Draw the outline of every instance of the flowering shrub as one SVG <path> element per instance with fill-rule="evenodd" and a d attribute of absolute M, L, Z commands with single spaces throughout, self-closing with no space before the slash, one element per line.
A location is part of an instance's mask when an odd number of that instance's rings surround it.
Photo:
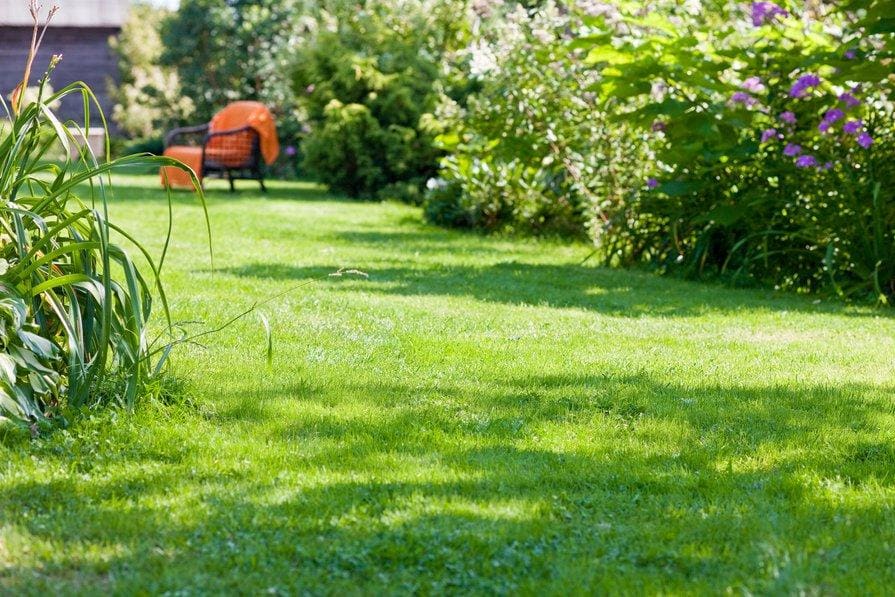
<path fill-rule="evenodd" d="M 387 135 L 366 106 L 357 103 L 343 104 L 337 100 L 332 100 L 325 110 L 323 122 L 305 142 L 304 149 L 306 155 L 305 164 L 312 172 L 325 173 L 324 178 L 331 187 L 355 197 L 367 194 L 373 189 L 379 189 L 388 181 L 376 158 L 385 154 L 388 148 Z"/>
<path fill-rule="evenodd" d="M 607 263 L 648 263 L 664 271 L 717 275 L 801 291 L 831 290 L 842 296 L 874 296 L 883 303 L 895 294 L 895 191 L 891 184 L 895 161 L 892 92 L 892 35 L 895 5 L 891 0 L 867 0 L 806 6 L 773 2 L 599 2 L 582 0 L 559 7 L 547 2 L 531 12 L 517 9 L 497 14 L 498 24 L 484 17 L 469 48 L 471 74 L 483 88 L 466 105 L 444 101 L 440 114 L 449 131 L 438 139 L 449 153 L 428 194 L 426 217 L 439 223 L 528 232 L 589 233 Z M 494 17 L 495 5 L 482 2 L 479 10 Z"/>
<path fill-rule="evenodd" d="M 623 248 L 622 258 L 695 273 L 715 272 L 800 290 L 831 288 L 841 295 L 872 293 L 882 301 L 895 294 L 895 190 L 885 182 L 892 180 L 895 152 L 888 38 L 870 34 L 869 27 L 851 24 L 862 15 L 822 6 L 828 12 L 798 13 L 796 9 L 769 2 L 756 2 L 710 13 L 686 14 L 671 6 L 660 16 L 621 5 L 611 20 L 599 16 L 600 26 L 624 31 L 621 35 L 591 46 L 592 63 L 602 74 L 599 87 L 605 100 L 617 102 L 624 121 L 651 133 L 650 145 L 657 155 L 653 171 L 617 222 L 648 221 L 655 225 L 642 227 L 638 241 Z"/>
<path fill-rule="evenodd" d="M 158 65 L 163 49 L 160 33 L 162 21 L 170 15 L 166 10 L 139 3 L 134 5 L 119 35 L 110 39 L 110 45 L 117 58 L 120 83 L 110 87 L 111 96 L 115 103 L 111 116 L 122 132 L 133 138 L 144 140 L 157 139 L 156 146 L 160 146 L 162 137 L 170 129 L 187 121 L 194 109 L 193 101 L 182 93 L 178 75 L 173 69 Z"/>
<path fill-rule="evenodd" d="M 568 30 L 581 25 L 577 16 L 548 1 L 532 12 L 518 6 L 508 11 L 489 12 L 480 7 L 474 28 L 484 33 L 465 51 L 472 78 L 482 87 L 465 105 L 445 97 L 437 114 L 446 131 L 436 141 L 449 152 L 427 193 L 426 216 L 431 221 L 441 224 L 540 234 L 586 235 L 588 231 L 601 232 L 607 209 L 624 202 L 624 189 L 643 177 L 642 140 L 628 134 L 624 124 L 610 124 L 596 94 L 584 91 L 598 80 L 579 50 L 570 51 Z"/>

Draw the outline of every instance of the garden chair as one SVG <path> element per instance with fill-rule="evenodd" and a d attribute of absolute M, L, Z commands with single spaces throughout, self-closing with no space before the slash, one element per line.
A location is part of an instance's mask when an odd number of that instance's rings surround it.
<path fill-rule="evenodd" d="M 215 115 L 208 124 L 174 129 L 166 135 L 164 155 L 175 158 L 192 168 L 201 182 L 208 174 L 217 174 L 228 179 L 231 192 L 235 190 L 234 183 L 235 178 L 259 180 L 262 192 L 266 192 L 263 173 L 265 164 L 270 165 L 275 161 L 279 153 L 279 144 L 273 117 L 268 108 L 259 102 L 249 101 L 239 101 L 230 104 Z M 168 187 L 192 188 L 192 181 L 188 174 L 177 168 L 163 167 L 160 174 L 162 185 Z"/>

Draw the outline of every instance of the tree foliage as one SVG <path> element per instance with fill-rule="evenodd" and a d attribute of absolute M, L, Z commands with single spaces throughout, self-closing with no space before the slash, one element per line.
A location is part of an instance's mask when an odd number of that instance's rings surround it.
<path fill-rule="evenodd" d="M 281 138 L 290 139 L 299 128 L 290 81 L 290 60 L 305 25 L 301 3 L 295 0 L 182 0 L 179 9 L 162 23 L 161 37 L 164 47 L 161 57 L 162 63 L 175 69 L 179 75 L 183 92 L 195 105 L 195 118 L 199 121 L 207 121 L 229 102 L 239 100 L 258 100 L 269 106 L 277 117 Z"/>
<path fill-rule="evenodd" d="M 133 5 L 127 21 L 123 26 L 120 34 L 109 41 L 118 63 L 119 84 L 110 86 L 110 95 L 115 103 L 112 114 L 113 119 L 123 133 L 129 136 L 142 139 L 159 138 L 169 129 L 186 121 L 194 111 L 193 100 L 182 92 L 178 73 L 174 69 L 159 64 L 164 49 L 160 34 L 161 25 L 169 15 L 168 11 L 146 4 L 138 3 Z"/>

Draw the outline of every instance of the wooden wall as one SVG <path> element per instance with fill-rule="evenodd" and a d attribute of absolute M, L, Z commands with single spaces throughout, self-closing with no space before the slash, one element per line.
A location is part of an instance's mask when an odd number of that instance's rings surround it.
<path fill-rule="evenodd" d="M 75 81 L 85 81 L 100 100 L 107 119 L 111 119 L 111 104 L 107 93 L 108 81 L 117 77 L 117 65 L 108 44 L 109 38 L 120 31 L 116 27 L 51 27 L 47 32 L 32 72 L 32 86 L 42 76 L 53 54 L 62 54 L 63 58 L 51 78 L 51 84 L 56 91 Z M 31 31 L 28 27 L 0 26 L 0 91 L 5 101 L 22 77 Z M 83 120 L 83 108 L 80 98 L 72 96 L 63 102 L 58 111 L 66 119 Z"/>

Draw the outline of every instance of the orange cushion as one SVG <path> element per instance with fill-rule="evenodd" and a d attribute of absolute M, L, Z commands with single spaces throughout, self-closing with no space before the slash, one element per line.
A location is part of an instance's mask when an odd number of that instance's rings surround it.
<path fill-rule="evenodd" d="M 202 148 L 191 146 L 174 146 L 166 148 L 163 155 L 174 158 L 182 162 L 192 170 L 201 180 L 202 163 Z M 179 168 L 169 166 L 161 167 L 160 176 L 162 185 L 166 187 L 183 188 L 193 189 L 193 180 L 188 173 Z"/>

